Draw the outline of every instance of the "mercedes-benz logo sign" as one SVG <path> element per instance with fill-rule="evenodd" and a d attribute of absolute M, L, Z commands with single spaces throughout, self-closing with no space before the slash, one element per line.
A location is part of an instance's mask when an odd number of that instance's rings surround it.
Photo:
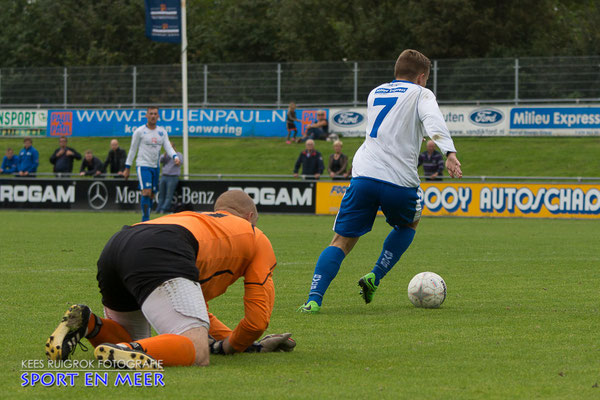
<path fill-rule="evenodd" d="M 90 207 L 95 210 L 99 210 L 103 208 L 108 201 L 108 190 L 104 183 L 100 181 L 98 181 L 91 184 L 88 190 L 88 202 Z"/>

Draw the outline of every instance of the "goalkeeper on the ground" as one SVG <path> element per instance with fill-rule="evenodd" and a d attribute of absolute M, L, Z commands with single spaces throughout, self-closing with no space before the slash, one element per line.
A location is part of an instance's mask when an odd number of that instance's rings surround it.
<path fill-rule="evenodd" d="M 258 215 L 253 201 L 245 192 L 234 190 L 223 193 L 215 202 L 215 211 L 206 213 L 186 212 L 174 214 L 131 226 L 126 226 L 109 240 L 99 258 L 97 277 L 104 307 L 105 318 L 101 318 L 84 305 L 71 306 L 46 344 L 46 355 L 53 360 L 65 360 L 85 336 L 94 347 L 96 359 L 135 369 L 156 369 L 163 365 L 209 365 L 209 354 L 228 354 L 243 352 L 291 351 L 295 345 L 289 334 L 269 335 L 258 341 L 268 327 L 273 307 L 275 294 L 272 276 L 276 260 L 270 241 L 255 225 Z M 244 277 L 244 316 L 235 329 L 231 330 L 208 311 L 206 302 L 224 293 L 231 284 Z M 157 336 L 151 337 L 151 326 L 157 331 Z"/>

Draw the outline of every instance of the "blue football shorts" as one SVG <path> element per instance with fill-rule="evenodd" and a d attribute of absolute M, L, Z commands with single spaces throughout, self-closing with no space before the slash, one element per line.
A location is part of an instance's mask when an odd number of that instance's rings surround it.
<path fill-rule="evenodd" d="M 406 225 L 420 219 L 422 206 L 422 193 L 420 187 L 413 188 L 403 187 L 375 179 L 361 177 L 353 178 L 342 200 L 340 208 L 335 220 L 333 230 L 338 234 L 345 237 L 360 237 L 371 230 L 378 211 L 380 208 L 386 218 L 386 222 L 393 227 Z"/>
<path fill-rule="evenodd" d="M 159 178 L 160 170 L 157 166 L 156 168 L 140 166 L 141 167 L 137 167 L 137 171 L 139 186 L 140 190 L 148 189 L 152 189 L 152 192 L 157 192 L 158 190 Z"/>

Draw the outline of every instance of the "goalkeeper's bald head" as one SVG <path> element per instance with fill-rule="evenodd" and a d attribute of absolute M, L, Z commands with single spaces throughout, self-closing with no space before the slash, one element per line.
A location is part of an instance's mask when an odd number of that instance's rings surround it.
<path fill-rule="evenodd" d="M 240 217 L 255 225 L 258 219 L 258 213 L 253 200 L 248 194 L 240 190 L 229 190 L 220 195 L 215 202 L 214 211 L 226 211 L 232 214 Z"/>

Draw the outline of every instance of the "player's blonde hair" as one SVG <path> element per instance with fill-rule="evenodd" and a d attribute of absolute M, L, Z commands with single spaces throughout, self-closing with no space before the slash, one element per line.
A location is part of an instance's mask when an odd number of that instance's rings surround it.
<path fill-rule="evenodd" d="M 431 65 L 431 61 L 423 54 L 416 50 L 406 49 L 399 56 L 395 64 L 394 73 L 396 79 L 401 78 L 406 78 L 412 80 L 417 78 L 421 74 L 429 75 Z"/>

